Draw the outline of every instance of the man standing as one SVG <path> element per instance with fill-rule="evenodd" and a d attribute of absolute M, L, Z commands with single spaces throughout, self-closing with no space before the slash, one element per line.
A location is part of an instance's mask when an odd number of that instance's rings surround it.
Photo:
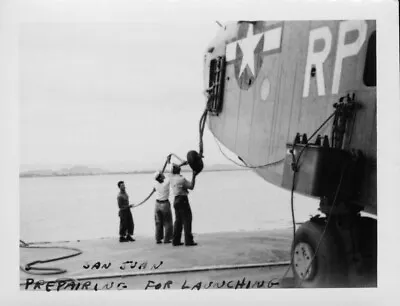
<path fill-rule="evenodd" d="M 197 173 L 193 171 L 192 179 L 191 183 L 180 174 L 181 167 L 173 163 L 172 170 L 172 175 L 170 179 L 171 187 L 174 198 L 175 220 L 173 234 L 173 245 L 178 246 L 183 244 L 181 241 L 182 229 L 184 229 L 185 235 L 185 246 L 194 246 L 198 244 L 193 241 L 192 228 L 192 214 L 188 198 L 188 190 L 193 190 L 195 185 L 195 180 Z"/>
<path fill-rule="evenodd" d="M 164 174 L 158 171 L 154 174 L 154 178 L 156 181 L 154 187 L 154 191 L 156 192 L 155 215 L 155 233 L 156 243 L 159 244 L 163 241 L 161 240 L 164 239 L 164 243 L 171 243 L 172 235 L 172 215 L 171 208 L 169 200 L 169 195 L 170 183 L 168 179 L 166 179 Z M 165 235 L 163 234 L 165 229 Z"/>
<path fill-rule="evenodd" d="M 117 200 L 119 208 L 119 214 L 120 220 L 119 233 L 120 237 L 119 240 L 120 242 L 135 241 L 132 237 L 134 230 L 134 224 L 132 214 L 130 208 L 133 206 L 129 204 L 129 197 L 125 189 L 125 185 L 123 181 L 118 181 L 118 185 L 120 192 L 118 195 Z"/>

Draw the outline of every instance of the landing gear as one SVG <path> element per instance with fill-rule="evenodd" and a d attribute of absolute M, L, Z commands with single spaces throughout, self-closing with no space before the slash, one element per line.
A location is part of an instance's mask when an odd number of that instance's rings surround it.
<path fill-rule="evenodd" d="M 302 287 L 337 287 L 346 286 L 345 281 L 345 261 L 338 241 L 336 241 L 333 229 L 328 226 L 325 230 L 325 219 L 322 218 L 317 221 L 309 221 L 303 224 L 296 232 L 294 241 L 292 247 L 292 267 L 296 285 Z"/>
<path fill-rule="evenodd" d="M 310 287 L 314 288 L 323 287 L 376 287 L 377 269 L 377 224 L 376 220 L 369 218 L 357 216 L 348 219 L 349 216 L 333 216 L 327 226 L 327 218 L 315 217 L 305 223 L 296 231 L 294 240 L 292 246 L 292 269 L 296 287 Z M 346 219 L 351 220 L 351 222 L 345 222 Z"/>

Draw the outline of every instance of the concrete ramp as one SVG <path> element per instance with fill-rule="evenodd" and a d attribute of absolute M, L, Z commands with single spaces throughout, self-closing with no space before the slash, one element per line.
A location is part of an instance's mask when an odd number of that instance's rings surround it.
<path fill-rule="evenodd" d="M 156 244 L 153 239 L 146 237 L 137 237 L 135 242 L 119 243 L 117 238 L 109 238 L 89 240 L 30 244 L 24 248 L 20 248 L 20 261 L 21 265 L 20 282 L 20 290 L 45 290 L 49 291 L 66 290 L 118 290 L 137 289 L 141 290 L 160 289 L 182 289 L 186 290 L 274 288 L 280 286 L 279 281 L 288 268 L 291 239 L 291 229 L 283 230 L 248 232 L 234 232 L 196 235 L 197 246 L 190 247 L 167 244 Z M 36 264 L 30 267 L 58 268 L 67 271 L 61 274 L 48 275 L 50 270 L 36 270 L 24 271 L 24 267 L 30 262 L 50 259 L 73 254 L 80 249 L 81 255 L 58 261 Z"/>

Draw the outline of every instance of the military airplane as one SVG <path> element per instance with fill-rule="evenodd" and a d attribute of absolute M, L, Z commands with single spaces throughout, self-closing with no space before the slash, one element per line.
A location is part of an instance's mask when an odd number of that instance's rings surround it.
<path fill-rule="evenodd" d="M 294 234 L 291 252 L 291 265 L 295 285 L 301 287 L 333 287 L 376 286 L 377 262 L 377 179 L 376 92 L 376 22 L 372 20 L 344 20 L 314 21 L 241 21 L 220 25 L 219 31 L 206 50 L 204 60 L 204 85 L 207 96 L 208 127 L 217 140 L 238 157 L 238 163 L 253 170 L 266 181 L 291 191 L 293 208 L 293 193 L 298 193 L 319 199 L 320 214 L 312 217 L 298 228 Z"/>

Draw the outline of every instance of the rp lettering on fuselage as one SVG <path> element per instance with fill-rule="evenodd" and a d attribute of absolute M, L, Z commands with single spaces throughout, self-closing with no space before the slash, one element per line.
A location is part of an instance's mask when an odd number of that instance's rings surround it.
<path fill-rule="evenodd" d="M 323 67 L 324 63 L 332 52 L 332 35 L 328 26 L 310 30 L 306 65 L 304 78 L 303 97 L 307 97 L 309 94 L 311 69 L 314 67 L 316 71 L 317 89 L 318 95 L 322 96 L 326 94 L 325 89 L 325 83 Z M 333 72 L 333 80 L 331 90 L 331 95 L 338 94 L 339 90 L 343 61 L 346 58 L 357 54 L 360 50 L 366 39 L 367 29 L 367 25 L 366 21 L 344 21 L 339 24 L 339 29 L 336 47 L 336 57 Z M 358 31 L 358 36 L 352 43 L 346 43 L 346 35 L 353 31 Z M 314 48 L 315 44 L 318 40 L 322 40 L 324 44 L 322 50 L 315 51 Z"/>
<path fill-rule="evenodd" d="M 303 87 L 302 98 L 309 97 L 312 70 L 313 70 L 317 87 L 317 95 L 322 96 L 329 94 L 335 95 L 339 93 L 339 88 L 342 76 L 342 71 L 343 63 L 345 59 L 358 54 L 366 39 L 368 26 L 366 21 L 360 20 L 340 21 L 337 37 L 333 37 L 331 29 L 326 25 L 310 30 L 308 34 L 308 44 L 307 53 L 305 59 L 306 62 L 303 77 Z M 279 23 L 256 33 L 254 24 L 250 23 L 247 29 L 247 34 L 243 37 L 227 44 L 225 54 L 227 63 L 233 63 L 235 66 L 235 76 L 239 86 L 243 90 L 247 90 L 254 84 L 263 63 L 263 58 L 281 52 L 282 48 L 282 40 L 284 35 L 284 23 Z M 324 64 L 329 57 L 334 57 L 334 65 L 324 72 Z M 331 84 L 327 84 L 323 73 L 332 73 Z M 296 51 L 295 46 L 291 46 L 294 51 Z"/>

